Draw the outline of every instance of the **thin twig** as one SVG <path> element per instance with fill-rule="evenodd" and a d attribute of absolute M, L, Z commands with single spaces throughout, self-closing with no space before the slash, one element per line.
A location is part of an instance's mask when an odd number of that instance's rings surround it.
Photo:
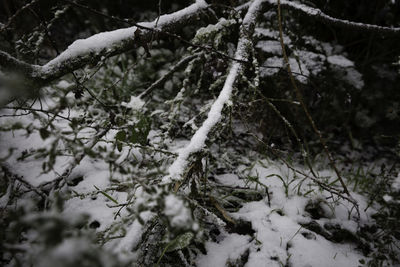
<path fill-rule="evenodd" d="M 284 42 L 283 37 L 283 33 L 282 20 L 281 15 L 280 0 L 277 0 L 278 18 L 279 33 L 280 41 L 282 52 L 286 65 L 288 74 L 292 85 L 296 93 L 299 102 L 300 102 L 303 109 L 314 131 L 317 135 L 330 162 L 331 167 L 333 168 L 342 186 L 345 193 L 352 199 L 351 195 L 334 162 L 334 160 L 321 133 L 318 129 L 311 115 L 308 110 L 307 106 L 306 106 L 301 92 L 297 85 L 293 76 L 291 73 L 291 69 L 288 57 L 287 56 Z"/>
<path fill-rule="evenodd" d="M 70 121 L 72 120 L 67 117 L 63 117 L 65 116 L 60 115 L 57 113 L 47 110 L 31 108 L 21 107 L 9 107 L 5 106 L 7 107 L 2 107 L 2 109 L 11 109 L 17 111 L 21 110 L 28 111 L 30 111 L 29 112 L 25 114 L 21 114 L 24 115 L 22 116 L 30 114 L 32 112 L 39 112 L 47 114 L 49 117 L 49 115 L 53 115 L 62 119 Z M 17 114 L 13 115 L 11 116 L 16 116 Z"/>
<path fill-rule="evenodd" d="M 26 9 L 29 8 L 36 3 L 40 1 L 41 0 L 34 0 L 29 3 L 28 3 L 19 9 L 18 9 L 14 15 L 10 17 L 6 24 L 0 29 L 0 33 L 2 32 L 9 27 L 20 13 Z"/>
<path fill-rule="evenodd" d="M 138 97 L 141 98 L 149 94 L 156 88 L 161 85 L 175 73 L 176 71 L 185 66 L 185 64 L 192 60 L 200 55 L 200 53 L 196 53 L 196 54 L 188 56 L 180 60 L 177 64 L 170 68 L 170 70 L 164 75 L 157 80 L 141 93 Z"/>
<path fill-rule="evenodd" d="M 324 13 L 320 9 L 314 8 L 297 2 L 291 1 L 283 0 L 277 4 L 281 5 L 301 14 L 314 19 L 322 22 L 328 25 L 344 28 L 350 29 L 356 31 L 371 33 L 375 33 L 384 36 L 390 36 L 394 37 L 400 35 L 400 27 L 386 27 L 370 24 L 355 22 L 347 20 L 340 19 L 332 17 Z M 268 0 L 269 4 L 275 5 L 278 3 L 274 0 Z"/>
<path fill-rule="evenodd" d="M 16 180 L 17 180 L 27 188 L 31 191 L 35 192 L 37 194 L 43 198 L 46 199 L 47 197 L 47 195 L 40 189 L 34 186 L 18 175 L 11 172 L 8 166 L 4 163 L 1 164 L 1 168 L 7 177 L 8 175 Z"/>
<path fill-rule="evenodd" d="M 50 188 L 54 188 L 52 187 L 57 186 L 63 187 L 62 186 L 67 183 L 67 179 L 75 168 L 76 167 L 77 167 L 85 156 L 85 153 L 79 153 L 75 155 L 73 159 L 65 170 L 63 174 L 51 181 L 47 182 L 44 183 L 40 185 L 40 188 L 46 188 L 50 186 Z M 101 139 L 104 135 L 105 136 L 110 129 L 110 127 L 108 127 L 102 131 L 92 139 L 92 140 L 88 145 L 84 147 L 83 151 L 87 150 L 91 150 Z M 63 180 L 64 184 L 59 185 Z"/>

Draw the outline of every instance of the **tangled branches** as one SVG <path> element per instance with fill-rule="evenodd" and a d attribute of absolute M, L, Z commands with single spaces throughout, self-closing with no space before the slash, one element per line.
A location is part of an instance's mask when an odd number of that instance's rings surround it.
<path fill-rule="evenodd" d="M 247 246 L 234 260 L 229 259 L 224 263 L 240 265 L 255 259 L 268 246 L 259 245 L 269 240 L 257 235 L 268 225 L 269 235 L 279 244 L 273 225 L 279 228 L 286 244 L 273 247 L 279 254 L 267 257 L 288 266 L 292 263 L 290 249 L 303 227 L 334 242 L 335 231 L 345 232 L 349 241 L 363 249 L 364 255 L 370 255 L 372 250 L 368 244 L 372 236 L 358 234 L 368 222 L 368 206 L 355 188 L 360 185 L 351 180 L 344 166 L 346 159 L 339 154 L 336 161 L 330 147 L 338 148 L 329 135 L 323 101 L 333 105 L 351 102 L 365 85 L 361 68 L 337 43 L 318 40 L 318 34 L 300 36 L 292 31 L 300 25 L 292 14 L 301 14 L 313 21 L 320 21 L 332 27 L 397 37 L 400 29 L 360 23 L 333 18 L 316 8 L 292 1 L 254 0 L 235 7 L 201 0 L 165 16 L 158 13 L 153 21 L 136 23 L 133 19 L 123 19 L 75 1 L 65 0 L 59 8 L 64 16 L 84 12 L 118 24 L 118 28 L 110 31 L 105 30 L 84 39 L 77 39 L 78 34 L 88 36 L 87 32 L 74 32 L 75 40 L 60 53 L 51 27 L 63 28 L 56 23 L 60 15 L 38 17 L 43 27 L 34 28 L 41 34 L 22 36 L 35 43 L 35 51 L 55 49 L 57 54 L 52 59 L 38 58 L 33 63 L 21 58 L 17 45 L 0 50 L 1 107 L 0 124 L 3 153 L 2 173 L 8 177 L 0 186 L 0 203 L 4 218 L 0 225 L 19 224 L 22 233 L 27 229 L 33 233 L 30 237 L 11 235 L 11 226 L 7 228 L 1 261 L 40 264 L 37 255 L 53 260 L 60 247 L 74 244 L 85 253 L 81 239 L 93 238 L 93 243 L 104 245 L 110 254 L 127 256 L 126 262 L 115 260 L 115 265 L 122 266 L 137 261 L 140 265 L 151 266 L 155 264 L 192 266 L 198 264 L 206 253 L 205 243 L 217 241 L 219 236 L 230 236 Z M 21 8 L 1 26 L 0 34 L 21 34 L 11 32 L 21 13 L 31 9 L 33 14 L 40 1 L 33 1 Z M 353 228 L 350 234 L 335 226 L 325 230 L 314 224 L 333 221 L 344 214 Z M 55 240 L 40 232 L 46 231 L 38 222 L 48 220 L 62 230 Z M 66 219 L 74 212 L 87 212 L 90 216 L 76 222 Z M 288 229 L 280 228 L 280 217 L 287 219 Z M 20 206 L 18 200 L 33 201 L 32 205 Z M 33 252 L 22 249 L 21 243 L 34 247 Z M 326 156 L 320 154 L 316 144 L 321 144 Z M 93 255 L 101 255 L 102 248 L 93 249 Z M 253 214 L 252 206 L 262 211 Z M 305 239 L 313 235 L 301 232 Z M 249 240 L 235 235 L 252 236 Z M 35 41 L 38 36 L 50 39 Z M 299 222 L 301 215 L 308 220 Z M 314 155 L 322 156 L 313 162 Z M 29 217 L 35 211 L 37 216 Z"/>

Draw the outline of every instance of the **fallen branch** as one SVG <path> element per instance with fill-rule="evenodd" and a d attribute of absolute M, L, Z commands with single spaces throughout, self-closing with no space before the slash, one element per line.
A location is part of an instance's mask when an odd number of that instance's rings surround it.
<path fill-rule="evenodd" d="M 158 21 L 137 23 L 133 27 L 125 28 L 107 32 L 98 33 L 86 39 L 75 40 L 69 47 L 58 56 L 43 66 L 28 64 L 17 59 L 4 51 L 0 51 L 0 69 L 7 72 L 14 71 L 22 72 L 27 78 L 37 82 L 47 83 L 65 75 L 88 64 L 95 64 L 103 58 L 107 58 L 142 46 L 148 42 L 153 38 L 155 32 L 161 34 L 167 33 L 172 30 L 175 31 L 189 24 L 198 18 L 201 14 L 208 6 L 206 2 L 199 0 L 193 4 L 183 9 L 173 13 L 164 15 L 159 17 Z"/>
<path fill-rule="evenodd" d="M 308 6 L 300 3 L 284 0 L 280 2 L 281 7 L 285 7 L 306 16 L 322 22 L 329 25 L 334 26 L 340 27 L 362 32 L 366 32 L 379 34 L 383 36 L 400 36 L 400 28 L 394 28 L 386 27 L 375 25 L 351 21 L 332 17 L 324 13 L 319 9 Z M 277 0 L 268 0 L 268 3 L 272 5 L 277 5 Z"/>
<path fill-rule="evenodd" d="M 221 119 L 221 113 L 224 106 L 229 100 L 231 96 L 234 84 L 242 69 L 244 64 L 240 61 L 235 61 L 230 68 L 226 81 L 217 99 L 213 104 L 208 114 L 207 118 L 193 136 L 189 144 L 179 151 L 178 157 L 169 168 L 169 174 L 163 178 L 163 183 L 168 183 L 174 180 L 182 180 L 182 174 L 188 163 L 188 157 L 192 154 L 202 149 L 205 145 L 205 141 L 210 131 Z M 261 12 L 263 6 L 264 0 L 255 0 L 251 5 L 242 23 L 240 31 L 240 37 L 237 46 L 235 57 L 237 59 L 246 61 L 250 54 L 249 53 L 248 45 L 252 45 L 250 39 L 254 31 L 256 19 Z"/>

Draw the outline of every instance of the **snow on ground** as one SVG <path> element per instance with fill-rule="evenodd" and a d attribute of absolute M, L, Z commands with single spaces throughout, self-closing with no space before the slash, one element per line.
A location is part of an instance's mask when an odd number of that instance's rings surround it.
<path fill-rule="evenodd" d="M 132 96 L 131 97 L 130 102 L 126 103 L 127 102 L 122 102 L 121 105 L 134 110 L 140 110 L 143 106 L 146 103 L 138 97 Z"/>
<path fill-rule="evenodd" d="M 266 197 L 262 200 L 245 203 L 238 211 L 230 214 L 233 218 L 251 222 L 252 227 L 255 232 L 254 237 L 233 233 L 221 232 L 216 242 L 206 241 L 205 246 L 207 254 L 200 254 L 195 262 L 199 266 L 226 266 L 227 261 L 233 264 L 248 252 L 248 260 L 245 266 L 282 266 L 288 263 L 292 266 L 357 266 L 360 259 L 365 259 L 352 243 L 335 243 L 328 240 L 323 236 L 307 229 L 304 225 L 311 222 L 317 223 L 322 227 L 330 223 L 339 225 L 343 228 L 353 232 L 357 230 L 357 224 L 354 218 L 354 213 L 349 217 L 350 204 L 337 205 L 324 200 L 328 195 L 319 191 L 314 185 L 309 185 L 306 181 L 299 190 L 298 186 L 300 181 L 291 170 L 279 163 L 269 160 L 261 160 L 250 169 L 245 166 L 240 166 L 235 173 L 222 174 L 215 177 L 216 181 L 221 184 L 234 187 L 248 187 L 260 190 L 262 184 L 268 188 L 270 200 Z M 98 222 L 97 231 L 104 231 L 116 223 L 121 222 L 121 218 L 130 215 L 125 208 L 121 212 L 121 217 L 115 217 L 118 208 L 112 207 L 115 203 L 101 193 L 93 194 L 95 186 L 103 190 L 111 186 L 107 164 L 101 163 L 86 157 L 71 175 L 82 176 L 83 180 L 75 186 L 69 187 L 77 195 L 66 201 L 63 214 L 68 217 L 73 217 L 83 213 L 88 214 L 91 222 Z M 124 221 L 125 231 L 121 238 L 109 242 L 105 247 L 119 254 L 122 258 L 132 254 L 131 250 L 139 242 L 143 227 L 137 220 Z M 191 220 L 190 212 L 176 196 L 170 195 L 165 200 L 166 211 L 165 215 L 172 217 L 172 221 L 181 226 Z M 2 134 L 2 140 L 8 140 L 2 143 L 3 150 L 7 145 L 14 145 L 20 149 L 26 149 L 44 144 L 39 136 L 32 136 L 26 140 L 24 136 L 18 135 Z M 325 218 L 312 219 L 305 209 L 310 200 L 322 200 L 324 209 L 327 214 Z M 128 199 L 127 193 L 110 190 L 108 194 L 119 203 L 125 203 Z M 365 201 L 360 195 L 352 194 L 358 200 L 361 212 L 366 205 Z M 369 209 L 367 213 L 362 212 L 360 221 L 367 221 L 373 209 Z M 247 179 L 242 178 L 246 176 L 257 177 L 259 183 L 252 183 Z M 334 176 L 330 171 L 320 171 L 321 176 L 325 177 Z M 142 217 L 147 220 L 153 216 L 148 213 Z M 90 197 L 79 197 L 89 193 Z M 304 192 L 311 192 L 306 197 Z M 394 187 L 398 186 L 396 180 Z"/>
<path fill-rule="evenodd" d="M 7 157 L 11 148 L 13 156 L 7 160 L 7 165 L 17 172 L 16 173 L 28 179 L 28 182 L 36 186 L 44 182 L 51 181 L 57 175 L 55 171 L 51 171 L 47 173 L 42 173 L 42 166 L 38 164 L 38 160 L 34 157 L 28 157 L 23 160 L 17 160 L 24 155 L 28 154 L 32 151 L 40 148 L 49 147 L 54 140 L 51 136 L 45 140 L 41 139 L 39 132 L 35 131 L 29 135 L 26 134 L 26 130 L 19 129 L 12 131 L 6 131 L 0 132 L 0 158 L 7 158 Z M 18 123 L 24 128 L 28 127 L 30 123 L 34 122 L 32 126 L 38 126 L 38 123 L 34 121 L 32 115 L 26 115 L 28 116 L 14 117 L 9 119 L 6 117 L 2 118 L 1 123 L 4 125 L 10 125 Z M 56 162 L 55 167 L 56 170 L 61 170 L 63 164 L 67 158 L 67 157 L 60 156 Z M 0 115 L 12 114 L 8 111 L 3 111 Z"/>
<path fill-rule="evenodd" d="M 238 211 L 229 213 L 232 218 L 251 222 L 252 228 L 255 232 L 253 236 L 222 231 L 215 241 L 205 241 L 206 254 L 198 254 L 196 261 L 197 266 L 225 266 L 228 262 L 234 265 L 247 255 L 246 266 L 281 266 L 287 264 L 291 266 L 357 266 L 360 260 L 365 258 L 353 242 L 331 242 L 323 232 L 309 230 L 311 224 L 325 230 L 330 224 L 355 234 L 358 228 L 358 224 L 367 222 L 374 211 L 371 207 L 365 213 L 366 201 L 362 196 L 352 193 L 360 206 L 360 222 L 356 220 L 354 211 L 351 204 L 344 201 L 337 202 L 327 199 L 330 195 L 319 190 L 315 185 L 309 184 L 309 180 L 303 180 L 284 165 L 274 161 L 259 158 L 251 167 L 242 165 L 232 172 L 215 176 L 216 182 L 222 185 L 241 188 L 249 187 L 264 193 L 268 188 L 268 194 L 262 200 L 246 202 Z M 105 162 L 85 157 L 71 174 L 71 178 L 82 178 L 77 184 L 69 187 L 73 194 L 65 203 L 62 215 L 71 218 L 86 214 L 90 216 L 89 222 L 98 233 L 104 232 L 118 224 L 122 227 L 113 233 L 116 237 L 103 246 L 123 258 L 136 257 L 132 250 L 139 242 L 145 227 L 136 220 L 125 207 L 120 210 L 119 204 L 128 203 L 132 196 L 125 192 L 113 188 L 114 184 L 110 178 L 109 167 Z M 27 138 L 20 130 L 12 132 L 1 132 L 1 156 L 4 157 L 10 147 L 15 147 L 17 156 L 25 150 L 46 146 L 51 142 L 51 138 L 44 140 L 37 134 L 33 133 Z M 191 226 L 195 232 L 198 226 L 193 224 L 191 212 L 181 199 L 172 194 L 166 197 L 164 214 L 174 226 L 180 227 Z M 42 175 L 40 162 L 35 158 L 20 162 L 13 156 L 6 162 L 34 186 L 57 177 L 53 171 Z M 324 215 L 314 219 L 306 207 L 311 203 L 318 203 Z M 136 206 L 149 203 L 146 196 L 140 188 L 133 197 Z M 176 140 L 170 144 L 170 150 L 178 150 L 187 146 L 189 140 Z M 129 154 L 125 146 L 120 153 L 120 162 L 136 153 L 138 158 L 141 154 L 137 151 Z M 336 177 L 330 170 L 319 170 L 320 176 L 332 180 Z M 58 159 L 55 169 L 61 172 L 66 168 L 64 158 Z M 54 250 L 54 256 L 65 246 L 70 246 L 76 242 L 67 240 Z M 155 215 L 147 211 L 139 214 L 145 222 Z M 394 190 L 400 188 L 400 177 L 393 184 Z M 116 131 L 112 131 L 105 137 L 112 141 Z M 29 124 L 29 116 L 20 122 Z M 309 170 L 296 166 L 302 171 L 309 174 Z M 118 175 L 120 182 L 128 182 Z M 159 136 L 153 132 L 152 136 Z"/>
<path fill-rule="evenodd" d="M 345 56 L 339 55 L 332 55 L 327 58 L 327 61 L 331 64 L 337 65 L 337 66 L 346 68 L 347 67 L 352 67 L 354 66 L 354 62 L 351 61 L 344 57 Z"/>
<path fill-rule="evenodd" d="M 268 40 L 266 41 L 259 41 L 256 46 L 256 48 L 258 48 L 267 53 L 269 53 L 275 55 L 282 55 L 282 50 L 281 45 L 279 41 Z"/>
<path fill-rule="evenodd" d="M 293 52 L 288 55 L 291 69 L 295 79 L 304 84 L 307 84 L 310 74 L 316 76 L 326 69 L 327 64 L 337 73 L 337 77 L 358 89 L 363 88 L 364 82 L 361 73 L 356 70 L 355 63 L 343 55 L 343 47 L 339 45 L 332 45 L 329 43 L 320 42 L 310 36 L 304 36 L 305 42 L 313 47 L 319 53 L 298 49 L 292 44 L 291 40 L 287 35 L 283 35 L 284 44 Z M 281 69 L 285 69 L 284 60 L 282 56 L 282 51 L 279 39 L 279 32 L 270 29 L 256 28 L 255 35 L 260 39 L 255 46 L 268 56 L 261 65 L 260 76 L 265 77 L 272 76 L 278 73 Z"/>
<path fill-rule="evenodd" d="M 310 72 L 307 68 L 307 66 L 303 60 L 302 59 L 298 60 L 296 58 L 290 57 L 289 60 L 290 67 L 295 79 L 302 83 L 307 83 Z M 265 77 L 274 75 L 279 72 L 281 68 L 284 68 L 284 59 L 281 57 L 273 56 L 275 57 L 270 57 L 262 64 L 261 73 L 260 71 L 261 77 Z"/>
<path fill-rule="evenodd" d="M 233 234 L 229 234 L 222 240 L 218 243 L 214 242 L 206 242 L 207 255 L 200 255 L 197 259 L 196 266 L 202 267 L 206 267 L 210 266 L 219 267 L 219 266 L 224 267 L 229 259 L 234 260 L 241 256 L 249 247 L 249 237 L 244 235 Z"/>
<path fill-rule="evenodd" d="M 399 173 L 392 185 L 392 188 L 395 190 L 400 192 L 400 173 Z"/>
<path fill-rule="evenodd" d="M 190 209 L 184 205 L 184 201 L 180 199 L 176 196 L 173 194 L 171 194 L 165 197 L 165 208 L 164 213 L 169 219 L 170 223 L 172 227 L 183 228 L 185 228 L 191 224 L 192 218 Z"/>
<path fill-rule="evenodd" d="M 353 211 L 349 219 L 349 213 L 352 204 L 337 204 L 326 202 L 322 206 L 325 210 L 327 218 L 312 219 L 305 209 L 310 199 L 321 200 L 325 202 L 326 193 L 319 192 L 315 186 L 304 185 L 300 190 L 303 194 L 311 189 L 315 191 L 306 197 L 299 195 L 297 186 L 299 181 L 289 169 L 285 166 L 273 161 L 259 161 L 249 174 L 258 178 L 259 182 L 268 188 L 271 200 L 266 197 L 262 200 L 247 203 L 238 211 L 230 214 L 233 218 L 251 221 L 255 239 L 245 241 L 248 236 L 222 233 L 219 241 L 206 243 L 207 255 L 201 255 L 198 259 L 199 266 L 225 266 L 225 262 L 233 262 L 242 256 L 248 248 L 249 253 L 247 262 L 245 266 L 282 266 L 288 264 L 292 266 L 358 266 L 360 260 L 365 259 L 361 252 L 356 249 L 356 245 L 351 243 L 335 243 L 316 233 L 307 229 L 305 225 L 311 222 L 324 226 L 331 224 L 338 225 L 345 229 L 355 233 L 358 224 L 355 220 Z M 256 184 L 249 184 L 237 175 L 231 173 L 216 176 L 216 181 L 227 186 L 242 187 L 247 185 L 256 189 Z M 352 194 L 358 201 L 362 211 L 366 206 L 366 201 L 360 195 Z M 359 222 L 367 222 L 372 210 L 367 213 L 362 212 Z M 328 174 L 334 177 L 333 173 L 329 171 L 324 171 L 320 174 L 324 176 Z M 290 184 L 288 190 L 286 194 L 284 183 Z"/>
<path fill-rule="evenodd" d="M 127 209 L 121 209 L 120 216 L 115 216 L 120 208 L 106 196 L 99 192 L 105 192 L 119 203 L 126 203 L 128 200 L 128 193 L 117 190 L 106 190 L 113 187 L 110 176 L 109 164 L 101 160 L 95 159 L 88 157 L 84 157 L 80 163 L 74 168 L 68 178 L 68 182 L 77 183 L 70 185 L 68 189 L 72 192 L 70 198 L 66 200 L 62 214 L 69 218 L 73 218 L 85 214 L 90 216 L 89 222 L 93 222 L 97 231 L 103 231 L 109 228 L 123 217 L 127 216 Z M 11 131 L 4 131 L 0 132 L 0 158 L 5 159 L 2 163 L 11 171 L 33 186 L 39 186 L 46 182 L 56 179 L 68 169 L 73 161 L 73 157 L 61 155 L 57 156 L 53 169 L 47 172 L 43 172 L 42 163 L 48 159 L 39 158 L 34 155 L 27 157 L 23 160 L 17 159 L 25 154 L 44 148 L 48 149 L 53 144 L 55 137 L 51 136 L 47 138 L 43 139 L 37 130 L 32 131 L 28 136 L 26 133 L 26 127 L 40 127 L 39 121 L 33 119 L 32 115 L 8 117 L 1 117 L 0 122 L 3 126 L 8 125 L 12 125 L 18 122 L 23 126 L 22 129 Z M 127 148 L 123 147 L 120 158 L 116 160 L 120 162 L 127 156 L 135 157 L 140 160 L 141 155 L 137 149 L 131 149 L 129 153 Z M 57 118 L 53 121 L 56 128 L 65 130 L 69 129 L 68 122 L 62 119 Z M 87 138 L 91 139 L 95 133 L 92 129 L 84 129 L 79 132 L 78 136 L 82 138 Z M 48 99 L 44 99 L 41 104 L 46 108 L 50 110 L 53 103 Z M 109 140 L 114 140 L 116 130 L 112 130 L 104 137 Z M 69 86 L 69 82 L 62 81 L 57 84 L 58 87 L 64 87 Z M 13 110 L 3 110 L 0 115 L 13 114 Z M 75 111 L 70 111 L 71 117 L 78 117 L 79 114 Z M 108 144 L 101 141 L 98 145 L 112 147 Z M 119 179 L 120 182 L 125 182 L 123 177 L 113 177 Z M 65 145 L 60 141 L 58 145 L 60 149 Z M 32 108 L 40 108 L 39 103 L 36 103 Z M 11 148 L 13 152 L 10 157 L 9 154 Z M 66 111 L 59 114 L 66 115 Z"/>

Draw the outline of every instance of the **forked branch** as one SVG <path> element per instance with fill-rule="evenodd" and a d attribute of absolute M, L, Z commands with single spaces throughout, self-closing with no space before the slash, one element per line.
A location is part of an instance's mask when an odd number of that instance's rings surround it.
<path fill-rule="evenodd" d="M 244 65 L 243 60 L 246 62 L 250 55 L 248 46 L 252 44 L 250 39 L 253 33 L 257 17 L 261 13 L 263 5 L 266 1 L 264 0 L 256 0 L 252 2 L 246 15 L 243 20 L 240 30 L 240 35 L 235 54 L 235 58 L 240 60 L 234 62 L 231 66 L 223 87 L 218 97 L 211 107 L 207 118 L 193 136 L 189 144 L 179 151 L 178 157 L 170 167 L 169 170 L 169 174 L 163 178 L 163 183 L 168 183 L 174 180 L 182 180 L 182 175 L 188 163 L 188 159 L 190 155 L 200 150 L 205 146 L 205 142 L 210 131 L 220 120 L 222 116 L 221 112 L 224 106 L 230 99 L 234 85 Z"/>

